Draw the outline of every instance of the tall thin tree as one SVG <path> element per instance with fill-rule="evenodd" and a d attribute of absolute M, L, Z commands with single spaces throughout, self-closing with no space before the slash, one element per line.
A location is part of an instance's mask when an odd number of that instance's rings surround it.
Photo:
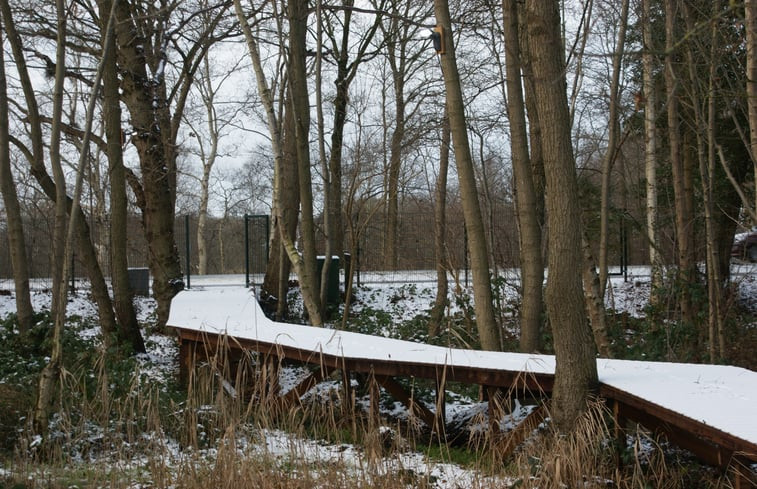
<path fill-rule="evenodd" d="M 549 273 L 546 292 L 547 311 L 553 333 L 556 356 L 556 373 L 552 415 L 559 431 L 570 431 L 580 415 L 586 409 L 588 397 L 597 385 L 596 347 L 585 314 L 585 306 L 582 292 L 581 273 L 582 260 L 580 207 L 578 203 L 578 189 L 571 137 L 571 125 L 566 92 L 565 67 L 560 30 L 559 1 L 530 0 L 525 3 L 536 103 L 541 124 L 546 184 L 546 205 L 550 232 L 548 260 Z"/>
<path fill-rule="evenodd" d="M 434 8 L 437 20 L 443 32 L 442 37 L 444 53 L 440 57 L 446 92 L 446 100 L 454 151 L 463 206 L 465 223 L 469 238 L 474 295 L 474 302 L 476 321 L 482 348 L 486 350 L 500 350 L 502 346 L 499 327 L 496 322 L 493 308 L 491 280 L 486 236 L 480 207 L 472 158 L 468 139 L 464 108 L 464 101 L 455 54 L 448 0 L 434 0 Z"/>

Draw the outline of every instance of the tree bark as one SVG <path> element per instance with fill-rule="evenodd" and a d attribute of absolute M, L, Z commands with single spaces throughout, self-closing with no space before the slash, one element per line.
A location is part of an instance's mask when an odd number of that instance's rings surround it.
<path fill-rule="evenodd" d="M 446 99 L 464 214 L 465 224 L 468 232 L 473 276 L 474 302 L 476 321 L 482 348 L 486 350 L 501 350 L 500 331 L 494 316 L 489 263 L 487 249 L 487 242 L 480 207 L 464 112 L 464 102 L 455 55 L 448 0 L 434 0 L 434 8 L 437 19 L 444 33 L 445 52 L 440 57 L 446 92 Z"/>
<path fill-rule="evenodd" d="M 316 285 L 317 276 L 315 238 L 315 228 L 313 216 L 313 201 L 309 151 L 310 111 L 305 60 L 305 45 L 307 30 L 308 4 L 306 0 L 291 0 L 286 7 L 290 27 L 289 40 L 288 78 L 290 95 L 290 104 L 294 115 L 297 158 L 298 178 L 301 212 L 300 231 L 302 250 L 302 258 L 297 258 L 301 266 L 296 266 L 301 290 L 310 321 L 315 326 L 322 326 L 320 299 Z M 289 250 L 290 260 L 294 254 Z"/>
<path fill-rule="evenodd" d="M 135 19 L 140 18 L 140 14 L 133 11 L 130 2 L 122 0 L 118 2 L 116 35 L 118 44 L 118 63 L 121 75 L 122 100 L 129 111 L 132 128 L 131 142 L 136 146 L 141 172 L 141 198 L 142 221 L 149 252 L 148 262 L 153 276 L 153 294 L 157 302 L 157 320 L 159 325 L 164 325 L 168 318 L 171 299 L 183 286 L 183 276 L 174 234 L 176 165 L 173 147 L 173 128 L 169 117 L 165 91 L 165 80 L 159 70 L 153 78 L 147 71 L 146 51 L 151 42 L 145 37 L 146 33 L 135 25 Z M 164 61 L 158 60 L 156 68 Z M 164 19 L 156 19 L 159 25 Z"/>
<path fill-rule="evenodd" d="M 111 279 L 115 312 L 118 322 L 118 344 L 128 344 L 134 352 L 141 353 L 146 351 L 133 304 L 133 292 L 129 283 L 127 251 L 128 236 L 127 229 L 128 202 L 127 198 L 125 170 L 121 145 L 122 141 L 121 114 L 118 76 L 116 58 L 112 50 L 104 51 L 105 44 L 113 41 L 106 38 L 113 35 L 112 31 L 107 31 L 107 26 L 103 24 L 103 100 L 103 116 L 106 136 L 110 178 L 111 203 L 110 236 Z M 102 22 L 107 22 L 113 1 L 100 1 L 98 5 Z"/>
<path fill-rule="evenodd" d="M 562 54 L 563 43 L 560 33 L 559 2 L 531 1 L 526 2 L 526 12 L 537 109 L 541 124 L 546 182 L 546 201 L 550 232 L 548 262 L 549 271 L 546 293 L 547 312 L 553 333 L 556 356 L 556 368 L 552 415 L 557 428 L 562 432 L 570 432 L 578 418 L 585 410 L 588 397 L 597 386 L 596 349 L 586 318 L 581 279 L 582 256 L 581 251 L 581 223 L 577 181 L 571 139 L 571 126 L 566 93 L 565 66 Z"/>
<path fill-rule="evenodd" d="M 523 93 L 521 83 L 521 58 L 518 4 L 517 0 L 503 0 L 504 33 L 507 86 L 507 107 L 510 126 L 510 139 L 513 171 L 514 175 L 520 250 L 522 300 L 520 312 L 520 349 L 524 352 L 533 352 L 539 350 L 541 343 L 541 335 L 544 271 L 541 249 L 541 228 L 539 220 L 537 198 L 533 182 L 532 169 L 528 149 L 528 137 Z"/>
<path fill-rule="evenodd" d="M 15 290 L 16 312 L 19 332 L 24 334 L 30 330 L 33 325 L 34 310 L 31 302 L 29 282 L 29 272 L 21 210 L 11 168 L 9 134 L 9 112 L 5 68 L 4 51 L 0 49 L 0 189 L 7 218 L 8 247 L 10 251 Z M 2 38 L 2 31 L 0 31 L 0 45 L 4 45 Z"/>
<path fill-rule="evenodd" d="M 643 51 L 642 55 L 643 75 L 644 121 L 644 136 L 645 146 L 644 151 L 646 184 L 646 228 L 649 251 L 649 261 L 651 268 L 651 291 L 650 301 L 654 306 L 659 300 L 659 292 L 662 286 L 662 262 L 659 250 L 660 248 L 658 233 L 657 172 L 657 105 L 658 92 L 654 78 L 654 73 L 656 62 L 654 38 L 652 34 L 651 7 L 651 0 L 642 0 L 642 9 Z"/>

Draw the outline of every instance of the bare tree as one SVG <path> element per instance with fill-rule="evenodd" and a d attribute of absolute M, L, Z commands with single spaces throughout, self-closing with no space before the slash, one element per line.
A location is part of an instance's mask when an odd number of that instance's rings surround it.
<path fill-rule="evenodd" d="M 582 264 L 580 208 L 578 204 L 578 190 L 571 138 L 571 123 L 567 100 L 564 64 L 561 46 L 559 2 L 531 1 L 525 5 L 536 102 L 541 128 L 547 189 L 546 200 L 550 232 L 548 262 L 549 272 L 546 294 L 547 311 L 553 334 L 557 362 L 552 416 L 559 431 L 570 431 L 578 417 L 585 410 L 588 397 L 597 384 L 596 350 L 590 329 L 586 321 L 580 269 Z"/>
<path fill-rule="evenodd" d="M 190 150 L 196 155 L 200 162 L 202 170 L 199 180 L 200 190 L 196 239 L 198 258 L 198 274 L 205 275 L 208 269 L 208 223 L 212 172 L 219 157 L 223 156 L 222 140 L 228 133 L 229 127 L 233 125 L 243 108 L 242 92 L 238 101 L 220 100 L 220 94 L 233 74 L 240 69 L 240 59 L 232 63 L 219 74 L 215 68 L 220 64 L 217 60 L 211 67 L 211 50 L 204 57 L 197 77 L 196 90 L 200 105 L 204 112 L 203 127 L 194 122 L 197 113 L 185 114 L 184 122 L 191 131 L 190 137 L 197 145 Z"/>
<path fill-rule="evenodd" d="M 133 293 L 128 275 L 127 244 L 129 240 L 127 228 L 128 204 L 126 185 L 126 172 L 123 159 L 122 140 L 121 111 L 116 57 L 113 49 L 104 49 L 105 45 L 114 43 L 108 36 L 113 36 L 113 31 L 103 24 L 103 56 L 102 61 L 103 69 L 103 117 L 106 135 L 106 152 L 108 157 L 110 180 L 110 209 L 111 213 L 110 228 L 111 282 L 113 290 L 114 307 L 118 323 L 119 344 L 129 344 L 134 352 L 145 352 L 145 346 L 139 327 L 133 303 Z M 103 22 L 110 18 L 113 1 L 103 0 L 98 3 Z"/>
<path fill-rule="evenodd" d="M 675 222 L 678 264 L 678 282 L 681 288 L 679 301 L 681 312 L 681 320 L 686 324 L 694 324 L 695 318 L 694 306 L 692 302 L 690 286 L 696 279 L 695 262 L 693 258 L 693 208 L 691 191 L 691 173 L 688 161 L 684 161 L 682 153 L 682 140 L 679 105 L 680 83 L 676 56 L 680 54 L 676 32 L 676 22 L 679 17 L 678 13 L 679 1 L 665 1 L 665 84 L 667 92 L 667 111 L 668 135 L 670 151 L 669 156 L 672 170 L 675 199 Z"/>
<path fill-rule="evenodd" d="M 10 137 L 11 141 L 22 153 L 30 164 L 31 173 L 45 194 L 51 201 L 55 202 L 60 192 L 56 181 L 48 174 L 45 162 L 45 149 L 42 126 L 44 121 L 52 120 L 41 115 L 36 95 L 28 69 L 22 40 L 14 21 L 8 2 L 0 2 L 0 9 L 17 70 L 26 105 L 25 114 L 29 137 L 29 147 L 18 138 Z M 73 209 L 72 201 L 62 190 L 68 211 L 75 214 L 77 221 L 76 231 L 79 250 L 78 256 L 84 263 L 89 277 L 92 295 L 96 302 L 104 338 L 107 342 L 118 331 L 113 307 L 101 269 L 97 259 L 97 253 L 90 238 L 89 227 L 81 208 Z M 64 126 L 57 129 L 72 129 Z M 79 137 L 81 131 L 75 131 Z"/>
<path fill-rule="evenodd" d="M 4 50 L 0 49 L 0 189 L 7 218 L 8 232 L 8 244 L 10 249 L 15 289 L 16 311 L 19 331 L 23 334 L 30 330 L 33 324 L 33 316 L 34 312 L 31 300 L 29 284 L 29 273 L 21 210 L 11 169 L 9 133 L 9 113 L 4 54 Z M 2 32 L 0 32 L 0 45 L 3 45 Z"/>
<path fill-rule="evenodd" d="M 56 398 L 55 386 L 60 380 L 63 353 L 62 344 L 62 334 L 66 318 L 67 292 L 67 280 L 70 273 L 70 260 L 72 255 L 76 233 L 75 229 L 78 223 L 77 214 L 82 190 L 85 168 L 88 161 L 89 144 L 98 94 L 105 64 L 103 60 L 99 63 L 86 113 L 86 118 L 70 216 L 66 225 L 67 200 L 65 182 L 61 180 L 62 174 L 59 151 L 60 147 L 60 118 L 62 114 L 63 91 L 66 75 L 65 54 L 67 13 L 65 9 L 63 0 L 56 0 L 58 48 L 56 54 L 56 79 L 53 98 L 54 102 L 50 158 L 56 177 L 56 187 L 58 191 L 56 202 L 56 238 L 59 233 L 64 237 L 58 245 L 64 251 L 55 253 L 62 258 L 58 265 L 61 271 L 54 271 L 54 278 L 60 281 L 57 285 L 53 283 L 53 312 L 54 322 L 52 348 L 49 361 L 40 374 L 38 386 L 38 395 L 33 414 L 34 429 L 44 433 Z M 115 22 L 115 7 L 110 14 L 105 33 L 101 59 L 108 58 L 114 42 L 113 30 Z"/>
<path fill-rule="evenodd" d="M 536 351 L 540 346 L 542 314 L 542 294 L 544 275 L 541 245 L 541 228 L 539 220 L 537 198 L 533 180 L 531 163 L 528 150 L 528 138 L 524 100 L 521 82 L 521 57 L 518 1 L 514 0 L 504 0 L 503 4 L 504 32 L 506 55 L 507 91 L 508 95 L 507 104 L 510 127 L 510 139 L 519 228 L 522 300 L 520 314 L 520 351 L 529 352 Z"/>
<path fill-rule="evenodd" d="M 486 236 L 479 203 L 474 170 L 467 133 L 462 92 L 455 54 L 455 47 L 453 43 L 449 6 L 447 0 L 434 0 L 434 10 L 441 29 L 444 53 L 440 57 L 446 92 L 446 100 L 465 218 L 465 223 L 469 238 L 473 281 L 476 321 L 482 348 L 486 350 L 501 350 L 500 332 L 494 316 L 489 263 Z"/>
<path fill-rule="evenodd" d="M 171 299 L 182 286 L 182 273 L 174 236 L 176 181 L 177 137 L 188 94 L 204 55 L 212 44 L 209 39 L 216 41 L 229 37 L 235 28 L 226 21 L 230 4 L 226 2 L 211 6 L 206 11 L 208 19 L 200 19 L 181 2 L 166 2 L 158 5 L 140 0 L 119 0 L 116 34 L 118 49 L 118 64 L 122 77 L 122 100 L 130 113 L 131 131 L 130 142 L 136 147 L 140 165 L 141 176 L 130 175 L 129 181 L 142 213 L 142 221 L 149 248 L 149 262 L 153 278 L 153 294 L 158 302 L 157 313 L 159 324 L 164 324 L 168 317 Z M 180 68 L 175 82 L 169 87 L 166 77 L 170 48 L 181 54 Z M 186 40 L 186 36 L 173 36 L 174 32 L 190 32 L 194 37 L 187 47 L 180 44 Z"/>

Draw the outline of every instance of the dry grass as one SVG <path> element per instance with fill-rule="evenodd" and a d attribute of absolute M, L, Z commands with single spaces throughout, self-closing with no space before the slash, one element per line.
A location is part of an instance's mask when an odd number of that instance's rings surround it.
<path fill-rule="evenodd" d="M 679 463 L 651 439 L 640 433 L 625 455 L 626 463 L 622 469 L 616 468 L 608 413 L 600 403 L 593 403 L 571 436 L 559 436 L 543 423 L 511 457 L 501 458 L 502 436 L 482 435 L 470 447 L 466 470 L 456 484 L 451 481 L 455 474 L 431 470 L 455 454 L 446 445 L 429 450 L 434 443 L 414 420 L 391 426 L 374 423 L 338 388 L 286 406 L 265 380 L 276 372 L 252 355 L 243 356 L 232 369 L 221 355 L 192 370 L 185 398 L 172 398 L 161 393 L 159 385 L 146 385 L 136 374 L 125 395 L 113 396 L 105 368 L 98 370 L 100 389 L 88 395 L 83 380 L 85 372 L 67 374 L 63 380 L 64 401 L 53 425 L 53 435 L 42 441 L 29 434 L 23 435 L 8 469 L 0 478 L 0 487 L 33 488 L 109 487 L 114 488 L 305 488 L 505 487 L 540 488 L 605 487 L 643 489 L 648 488 L 731 487 L 728 478 L 706 468 Z M 409 449 L 423 448 L 438 455 L 421 468 L 408 462 Z"/>

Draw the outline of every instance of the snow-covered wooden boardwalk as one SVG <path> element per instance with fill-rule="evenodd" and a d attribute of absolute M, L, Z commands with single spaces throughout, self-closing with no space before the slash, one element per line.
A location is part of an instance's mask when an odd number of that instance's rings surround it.
<path fill-rule="evenodd" d="M 182 367 L 189 367 L 200 350 L 198 346 L 215 348 L 223 341 L 234 348 L 253 350 L 265 354 L 317 364 L 332 370 L 370 373 L 381 379 L 390 392 L 399 385 L 391 381 L 394 377 L 412 377 L 480 384 L 487 387 L 524 389 L 549 395 L 552 389 L 555 367 L 555 356 L 456 349 L 328 329 L 274 322 L 265 316 L 251 291 L 241 287 L 183 291 L 173 299 L 168 325 L 180 332 Z M 757 463 L 757 373 L 746 369 L 728 366 L 598 359 L 599 393 L 613 409 L 619 420 L 630 420 L 666 434 L 671 441 L 690 450 L 707 463 L 726 467 L 735 461 L 746 466 Z"/>

